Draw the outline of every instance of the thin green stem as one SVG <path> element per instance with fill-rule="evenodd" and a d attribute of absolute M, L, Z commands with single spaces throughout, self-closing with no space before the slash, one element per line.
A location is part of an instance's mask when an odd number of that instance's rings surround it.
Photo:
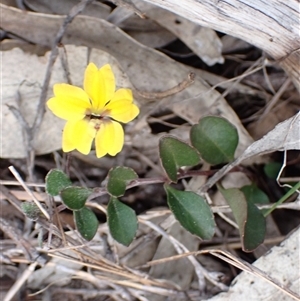
<path fill-rule="evenodd" d="M 276 207 L 284 202 L 293 194 L 300 188 L 300 182 L 299 182 L 295 185 L 284 195 L 275 203 L 274 204 L 269 210 L 264 213 L 264 217 L 268 216 L 272 211 L 276 209 Z"/>

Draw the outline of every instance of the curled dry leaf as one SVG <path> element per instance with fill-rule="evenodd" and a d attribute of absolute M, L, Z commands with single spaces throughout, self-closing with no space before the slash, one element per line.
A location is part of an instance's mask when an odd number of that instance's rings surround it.
<path fill-rule="evenodd" d="M 63 0 L 65 1 L 57 0 L 53 0 L 49 1 L 45 0 L 24 0 L 24 4 L 32 10 L 40 13 L 55 14 L 62 15 L 66 15 L 71 11 L 72 7 L 78 3 L 78 1 L 70 0 Z M 109 14 L 112 9 L 108 6 L 102 3 L 94 1 L 94 2 L 87 6 L 85 10 L 82 13 L 82 14 L 93 17 L 100 18 L 106 18 Z"/>
<path fill-rule="evenodd" d="M 260 155 L 276 151 L 291 150 L 300 150 L 300 112 L 294 116 L 280 123 L 271 131 L 259 140 L 255 142 L 246 149 L 242 156 L 242 160 L 249 158 L 256 155 Z"/>
<path fill-rule="evenodd" d="M 113 10 L 106 20 L 113 24 L 114 24 L 123 30 L 137 41 L 149 47 L 154 48 L 159 48 L 164 46 L 176 40 L 176 36 L 166 29 L 157 23 L 150 19 L 143 19 L 136 15 L 133 10 L 123 6 L 119 6 Z"/>
<path fill-rule="evenodd" d="M 223 63 L 224 59 L 222 55 L 222 43 L 215 31 L 209 28 L 203 27 L 187 19 L 152 4 L 137 0 L 131 0 L 134 4 L 150 18 L 171 32 L 181 40 L 197 55 L 209 66 L 219 63 Z"/>

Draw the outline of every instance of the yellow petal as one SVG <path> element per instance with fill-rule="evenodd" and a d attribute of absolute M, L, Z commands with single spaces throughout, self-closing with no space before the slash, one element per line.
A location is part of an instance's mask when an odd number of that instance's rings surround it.
<path fill-rule="evenodd" d="M 76 149 L 83 154 L 87 155 L 91 149 L 92 142 L 96 134 L 96 130 L 94 128 L 92 123 L 85 119 L 77 121 L 68 121 L 65 126 L 63 133 L 63 151 L 67 152 Z"/>
<path fill-rule="evenodd" d="M 112 98 L 115 91 L 115 78 L 113 73 L 109 64 L 104 65 L 102 68 L 98 69 L 95 64 L 91 63 L 87 66 L 85 73 L 84 84 L 84 89 L 89 96 L 92 102 L 92 106 L 95 113 L 101 113 L 101 111 L 107 102 Z"/>
<path fill-rule="evenodd" d="M 75 146 L 72 139 L 73 135 L 72 129 L 72 125 L 70 125 L 74 122 L 67 122 L 64 128 L 62 138 L 62 150 L 65 152 L 69 152 L 74 150 L 75 148 Z"/>
<path fill-rule="evenodd" d="M 111 101 L 105 108 L 105 115 L 109 116 L 114 119 L 120 122 L 127 123 L 134 119 L 139 113 L 139 109 L 136 105 L 132 103 L 133 99 L 131 90 L 129 89 L 121 89 L 117 90 L 113 97 Z"/>
<path fill-rule="evenodd" d="M 54 87 L 54 94 L 55 96 L 51 98 L 47 101 L 47 105 L 50 110 L 57 116 L 63 119 L 68 120 L 79 120 L 83 118 L 87 112 L 91 107 L 88 96 L 81 88 L 66 84 L 55 84 Z"/>
<path fill-rule="evenodd" d="M 102 123 L 99 130 L 96 135 L 95 141 L 96 147 L 96 154 L 98 158 L 102 157 L 107 153 L 111 155 L 112 156 L 114 156 L 121 151 L 124 143 L 124 132 L 122 126 L 117 122 L 110 120 Z"/>

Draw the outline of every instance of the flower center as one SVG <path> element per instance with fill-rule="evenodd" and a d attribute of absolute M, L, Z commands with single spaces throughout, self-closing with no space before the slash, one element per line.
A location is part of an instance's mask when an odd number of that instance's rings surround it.
<path fill-rule="evenodd" d="M 89 115 L 85 115 L 90 118 L 90 120 L 94 119 L 99 120 L 101 120 L 103 117 L 100 115 L 91 114 Z"/>
<path fill-rule="evenodd" d="M 89 122 L 89 125 L 97 131 L 99 130 L 103 119 L 103 116 L 102 116 L 98 114 L 90 113 L 86 113 L 85 119 Z"/>

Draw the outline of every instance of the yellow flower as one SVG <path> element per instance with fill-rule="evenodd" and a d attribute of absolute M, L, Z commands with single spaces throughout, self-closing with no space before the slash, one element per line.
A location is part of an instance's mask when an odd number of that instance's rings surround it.
<path fill-rule="evenodd" d="M 84 84 L 83 82 L 84 89 L 74 86 L 66 84 L 58 84 L 54 85 L 54 97 L 47 101 L 48 108 L 57 116 L 68 121 L 63 129 L 62 148 L 65 153 L 75 149 L 84 154 L 88 154 L 90 152 L 93 140 L 95 139 L 96 154 L 98 158 L 102 157 L 108 154 L 113 156 L 120 152 L 124 143 L 124 134 L 122 126 L 119 122 L 127 123 L 133 120 L 139 113 L 139 108 L 134 104 L 131 90 L 122 88 L 116 91 L 114 75 L 109 64 L 104 65 L 102 68 L 98 69 L 95 64 L 90 63 L 85 70 Z"/>

